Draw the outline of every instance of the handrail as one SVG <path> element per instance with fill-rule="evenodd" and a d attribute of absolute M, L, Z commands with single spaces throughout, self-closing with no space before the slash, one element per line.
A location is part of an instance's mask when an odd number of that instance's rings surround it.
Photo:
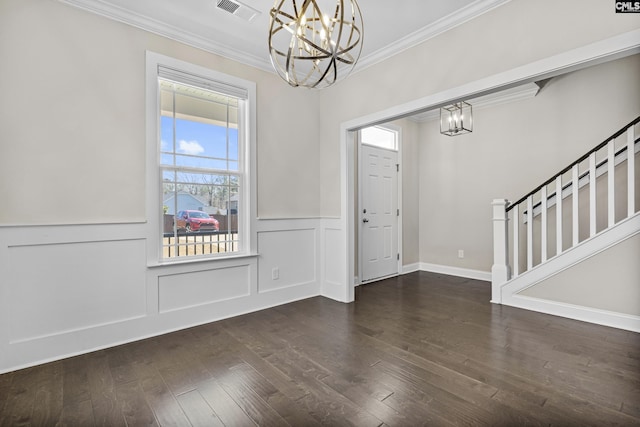
<path fill-rule="evenodd" d="M 615 152 L 614 159 L 621 155 L 628 150 L 628 146 L 623 146 Z M 608 163 L 608 158 L 605 158 L 596 163 L 596 171 L 601 170 L 599 169 Z M 587 170 L 578 175 L 578 181 L 581 181 L 591 173 Z M 563 191 L 573 186 L 573 182 L 569 181 L 562 186 L 561 190 Z M 542 201 L 537 201 L 532 207 L 536 216 L 535 210 L 542 205 Z M 551 200 L 557 195 L 555 190 L 547 195 L 547 200 Z M 634 145 L 640 143 L 640 137 L 634 140 Z M 526 210 L 521 213 L 526 214 Z"/>
<path fill-rule="evenodd" d="M 640 122 L 640 115 L 638 117 L 609 137 L 593 149 L 592 149 L 575 161 L 554 175 L 542 184 L 538 186 L 516 202 L 511 204 L 510 202 L 505 211 L 509 212 L 514 206 L 518 205 L 527 200 L 528 197 L 536 193 L 546 186 L 555 181 L 556 177 L 562 175 L 571 170 L 574 165 L 580 163 L 588 158 L 593 153 L 603 148 L 611 141 L 622 135 L 626 130 Z"/>

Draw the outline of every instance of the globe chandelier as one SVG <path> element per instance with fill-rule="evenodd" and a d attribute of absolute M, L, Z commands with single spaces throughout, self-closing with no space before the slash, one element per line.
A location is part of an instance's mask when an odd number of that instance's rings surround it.
<path fill-rule="evenodd" d="M 352 71 L 361 53 L 363 37 L 363 25 L 361 13 L 356 0 L 276 0 L 270 12 L 269 51 L 272 64 L 279 76 L 292 86 L 299 86 L 318 89 L 327 87 L 344 78 Z"/>

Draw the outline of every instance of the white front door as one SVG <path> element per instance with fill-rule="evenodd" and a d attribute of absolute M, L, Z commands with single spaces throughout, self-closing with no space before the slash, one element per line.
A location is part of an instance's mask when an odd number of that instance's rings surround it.
<path fill-rule="evenodd" d="M 363 282 L 398 274 L 398 152 L 362 144 L 360 152 L 360 171 L 359 175 L 360 189 L 359 219 L 360 223 L 360 277 Z"/>

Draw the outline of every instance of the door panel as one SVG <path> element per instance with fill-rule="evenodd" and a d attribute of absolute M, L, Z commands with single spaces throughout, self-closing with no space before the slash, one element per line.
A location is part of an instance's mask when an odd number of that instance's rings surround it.
<path fill-rule="evenodd" d="M 360 277 L 363 282 L 393 275 L 398 273 L 398 221 L 397 202 L 398 198 L 397 177 L 397 152 L 374 147 L 362 144 L 360 152 L 360 211 L 360 242 L 361 266 Z"/>

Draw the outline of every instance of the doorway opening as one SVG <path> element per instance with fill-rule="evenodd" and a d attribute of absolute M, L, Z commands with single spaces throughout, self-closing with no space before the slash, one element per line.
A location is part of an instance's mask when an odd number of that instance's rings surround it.
<path fill-rule="evenodd" d="M 357 278 L 357 242 L 356 235 L 359 227 L 356 207 L 357 199 L 356 174 L 357 138 L 360 129 L 407 117 L 438 108 L 456 101 L 483 96 L 527 83 L 539 81 L 637 53 L 640 46 L 638 42 L 638 31 L 630 31 L 619 35 L 529 63 L 524 65 L 438 92 L 409 102 L 345 121 L 340 124 L 340 219 L 338 232 L 340 241 L 344 250 L 331 266 L 343 278 L 331 292 L 337 301 L 354 302 L 354 278 Z"/>
<path fill-rule="evenodd" d="M 401 128 L 389 125 L 377 125 L 364 128 L 359 131 L 356 158 L 357 175 L 356 190 L 358 195 L 356 203 L 355 222 L 360 225 L 355 228 L 357 246 L 355 255 L 357 259 L 357 284 L 363 284 L 398 275 L 401 270 L 401 241 L 402 237 L 401 204 L 401 177 L 400 170 Z"/>

